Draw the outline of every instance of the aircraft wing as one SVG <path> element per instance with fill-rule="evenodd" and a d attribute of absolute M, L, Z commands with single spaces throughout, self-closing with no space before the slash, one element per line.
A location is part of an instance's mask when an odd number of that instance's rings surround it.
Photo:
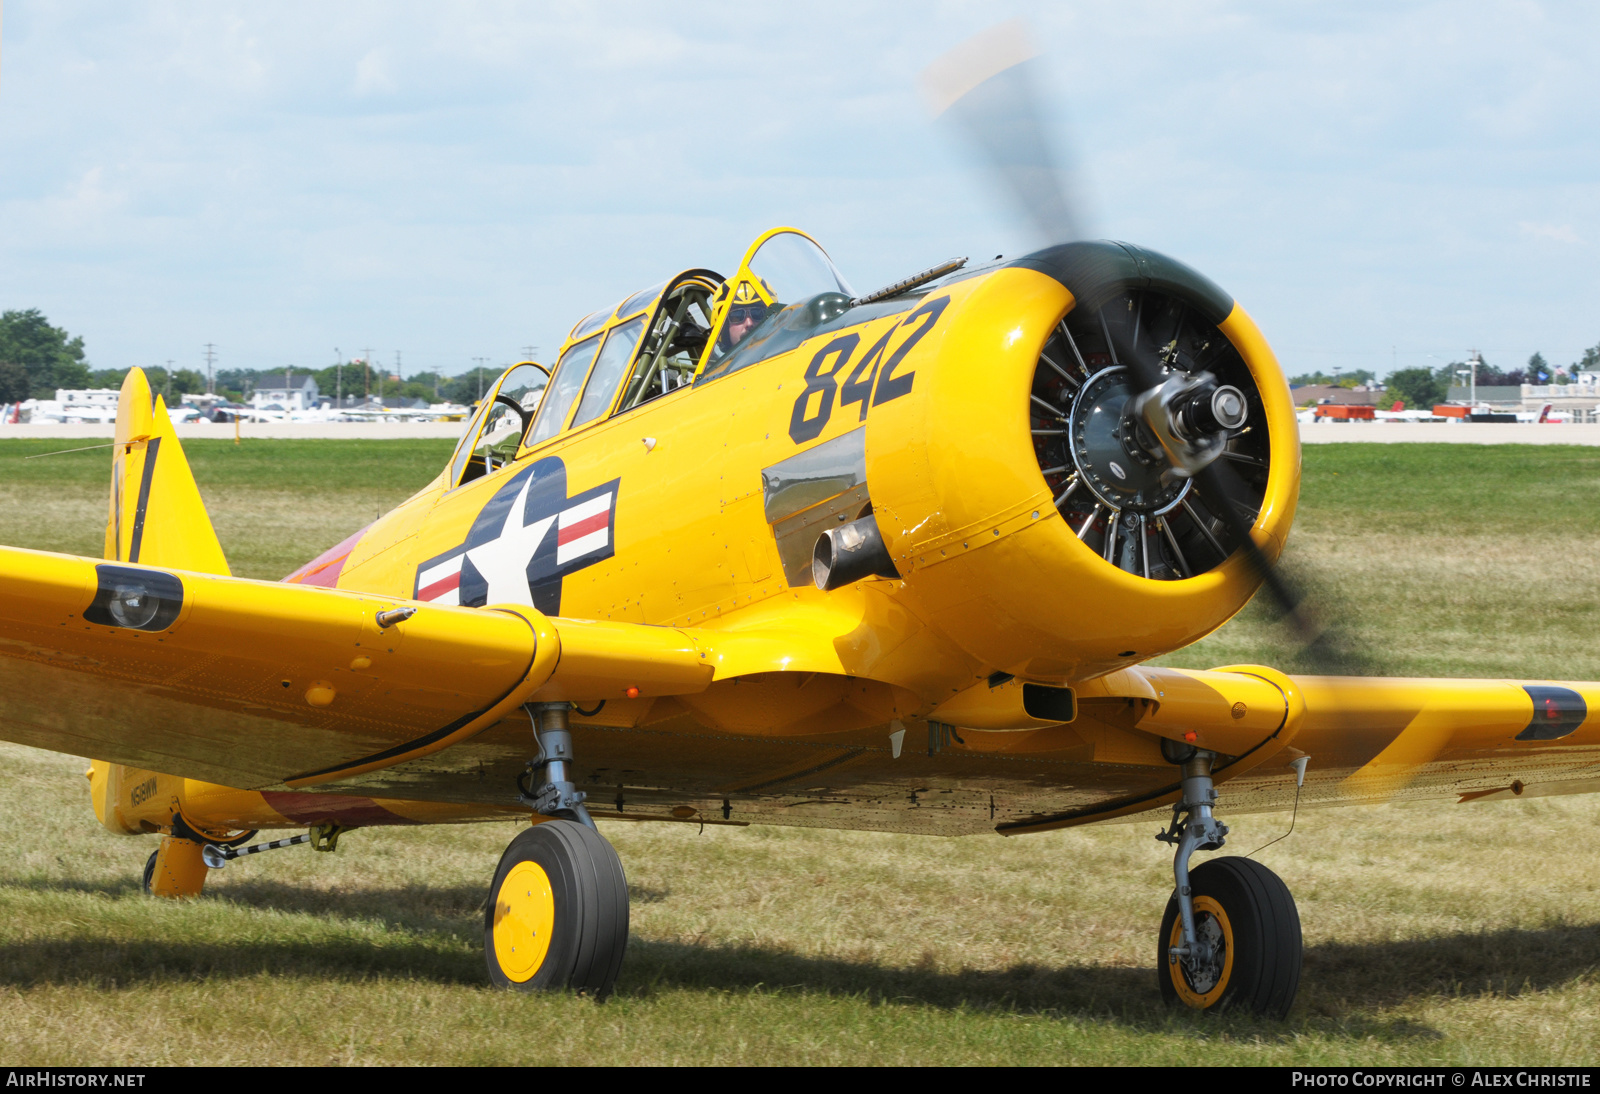
<path fill-rule="evenodd" d="M 1217 789 L 1225 812 L 1242 813 L 1290 807 L 1297 799 L 1294 759 L 1309 761 L 1301 804 L 1357 804 L 1409 799 L 1455 797 L 1460 801 L 1600 791 L 1600 682 L 1290 676 L 1265 666 L 1239 665 L 1206 672 L 1142 666 L 1093 683 L 1099 691 L 1143 707 L 1137 730 L 1218 752 Z M 1047 830 L 1165 810 L 1179 795 L 1175 774 L 1147 790 L 1081 808 L 998 826 L 1006 834 Z M 1270 711 L 1270 727 L 1259 720 Z"/>
<path fill-rule="evenodd" d="M 540 692 L 542 697 L 680 694 L 704 689 L 713 674 L 703 650 L 684 630 L 631 624 L 552 621 L 529 607 L 453 608 L 340 590 L 235 578 L 0 547 L 0 739 L 248 789 L 310 786 L 430 754 L 474 735 Z"/>
<path fill-rule="evenodd" d="M 1584 682 L 1442 679 L 1302 677 L 1295 679 L 1306 707 L 1293 747 L 1312 755 L 1311 764 L 1322 772 L 1315 797 L 1330 800 L 1372 802 L 1404 797 L 1460 795 L 1466 800 L 1502 793 L 1506 796 L 1600 789 L 1600 719 L 1594 713 L 1600 701 L 1600 683 Z"/>
<path fill-rule="evenodd" d="M 424 757 L 476 737 L 532 700 L 686 696 L 706 690 L 716 672 L 735 675 L 774 668 L 794 643 L 690 629 L 545 617 L 529 607 L 452 608 L 342 590 L 236 578 L 0 547 L 0 739 L 251 790 L 386 784 Z M 1600 683 L 1290 677 L 1261 666 L 1235 666 L 1206 673 L 1140 666 L 1081 687 L 1082 712 L 1073 726 L 1014 733 L 968 733 L 965 744 L 918 761 L 918 777 L 971 779 L 1003 774 L 1019 749 L 1089 767 L 1066 781 L 1081 782 L 1102 764 L 1150 774 L 1079 808 L 998 826 L 1021 832 L 1125 816 L 1162 806 L 1176 790 L 1176 771 L 1106 721 L 1126 706 L 1128 729 L 1212 749 L 1226 757 L 1217 774 L 1230 811 L 1280 807 L 1293 799 L 1292 757 L 1311 755 L 1306 802 L 1382 801 L 1397 797 L 1460 795 L 1465 798 L 1568 792 L 1600 787 Z M 863 788 L 886 786 L 914 772 L 885 744 L 851 761 Z M 422 796 L 445 800 L 476 796 L 452 775 Z"/>

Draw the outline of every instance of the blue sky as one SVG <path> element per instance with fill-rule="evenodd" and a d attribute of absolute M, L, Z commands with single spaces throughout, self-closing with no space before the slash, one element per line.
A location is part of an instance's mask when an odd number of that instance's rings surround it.
<path fill-rule="evenodd" d="M 688 265 L 730 270 L 751 236 L 777 222 L 811 230 L 862 292 L 950 256 L 1015 253 L 1027 237 L 920 103 L 915 75 L 940 53 L 1005 16 L 1025 15 L 1047 57 L 1044 84 L 1054 132 L 1079 165 L 1096 235 L 1133 240 L 1182 258 L 1215 278 L 1253 313 L 1289 370 L 1433 365 L 1479 347 L 1493 364 L 1518 365 L 1537 349 L 1559 365 L 1600 341 L 1600 6 L 1527 3 L 869 3 L 765 4 L 43 3 L 9 0 L 0 41 L 0 308 L 37 308 L 84 339 L 95 366 L 201 362 L 203 343 L 216 342 L 220 367 L 323 366 L 371 346 L 379 360 L 454 374 L 536 344 L 546 359 L 577 318 Z"/>

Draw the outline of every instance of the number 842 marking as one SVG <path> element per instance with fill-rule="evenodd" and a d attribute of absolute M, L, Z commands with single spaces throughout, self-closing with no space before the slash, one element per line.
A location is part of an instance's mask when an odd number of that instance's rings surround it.
<path fill-rule="evenodd" d="M 828 424 L 836 397 L 841 410 L 860 403 L 859 419 L 864 422 L 869 408 L 898 398 L 912 391 L 915 371 L 895 375 L 908 353 L 933 327 L 951 300 L 948 295 L 924 302 L 899 323 L 891 326 L 845 374 L 852 355 L 860 342 L 860 333 L 849 333 L 831 341 L 815 354 L 804 373 L 806 386 L 794 402 L 789 433 L 796 444 L 815 439 Z M 898 330 L 910 330 L 904 341 L 885 357 L 890 337 Z M 815 395 L 820 395 L 813 412 L 810 406 Z"/>

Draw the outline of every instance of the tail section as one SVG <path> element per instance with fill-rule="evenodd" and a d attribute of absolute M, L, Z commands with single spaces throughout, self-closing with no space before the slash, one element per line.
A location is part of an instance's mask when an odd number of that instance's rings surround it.
<path fill-rule="evenodd" d="M 230 575 L 229 568 L 163 400 L 153 395 L 142 369 L 133 368 L 122 385 L 117 418 L 109 513 L 103 553 L 106 559 L 211 574 Z M 96 815 L 104 827 L 116 834 L 134 834 L 154 830 L 152 824 L 129 818 L 150 799 L 177 801 L 170 793 L 171 776 L 93 759 L 87 774 Z M 160 895 L 191 895 L 200 891 L 205 871 L 197 857 L 201 848 L 189 841 L 168 836 L 161 841 L 166 860 L 181 853 L 193 860 L 178 882 L 167 876 L 173 869 L 158 869 L 150 888 Z"/>
<path fill-rule="evenodd" d="M 109 512 L 104 553 L 107 559 L 227 576 L 231 573 L 162 398 L 153 395 L 142 369 L 133 368 L 123 383 L 119 404 Z"/>

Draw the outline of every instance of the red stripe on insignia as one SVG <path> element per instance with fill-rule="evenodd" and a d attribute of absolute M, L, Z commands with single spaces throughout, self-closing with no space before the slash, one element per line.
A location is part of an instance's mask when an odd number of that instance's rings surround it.
<path fill-rule="evenodd" d="M 609 509 L 560 529 L 558 540 L 558 545 L 564 545 L 584 536 L 607 528 L 609 521 Z"/>
<path fill-rule="evenodd" d="M 432 600 L 444 594 L 459 588 L 461 577 L 460 570 L 431 584 L 419 590 L 416 599 L 421 600 Z"/>

